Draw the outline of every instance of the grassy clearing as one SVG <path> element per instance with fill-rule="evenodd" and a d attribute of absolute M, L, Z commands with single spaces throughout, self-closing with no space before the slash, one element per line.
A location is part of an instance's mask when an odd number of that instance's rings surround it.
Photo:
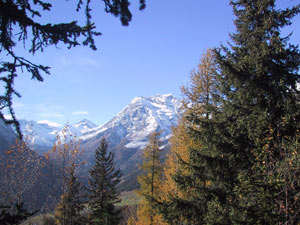
<path fill-rule="evenodd" d="M 121 202 L 117 204 L 117 206 L 121 206 L 130 205 L 128 206 L 136 205 L 140 202 L 141 198 L 137 195 L 135 191 L 129 191 L 127 192 L 122 192 L 120 198 L 121 198 Z"/>
<path fill-rule="evenodd" d="M 38 225 L 42 224 L 42 222 L 43 216 L 47 215 L 48 216 L 52 216 L 52 214 L 38 214 L 40 215 L 33 216 L 31 217 L 21 224 L 22 225 Z"/>

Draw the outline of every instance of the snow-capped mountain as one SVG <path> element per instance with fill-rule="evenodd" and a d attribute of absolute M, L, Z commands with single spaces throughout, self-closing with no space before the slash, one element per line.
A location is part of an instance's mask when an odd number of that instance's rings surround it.
<path fill-rule="evenodd" d="M 54 125 L 42 122 L 38 122 L 31 120 L 29 121 L 25 120 L 21 120 L 19 121 L 20 123 L 21 131 L 23 134 L 25 142 L 29 145 L 29 147 L 38 152 L 41 153 L 50 149 L 55 141 L 57 133 L 61 130 L 61 127 L 55 126 Z"/>
<path fill-rule="evenodd" d="M 53 123 L 50 123 L 46 121 L 37 121 L 39 122 L 34 121 L 20 120 L 21 130 L 24 136 L 26 143 L 28 143 L 30 148 L 31 148 L 39 153 L 42 153 L 52 148 L 58 136 L 63 134 L 63 129 L 66 133 L 64 134 L 70 134 L 74 135 L 78 137 L 85 133 L 87 131 L 97 126 L 90 121 L 85 119 L 75 124 L 67 125 L 65 127 L 61 125 Z"/>
<path fill-rule="evenodd" d="M 84 119 L 79 122 L 75 124 L 71 125 L 71 126 L 76 133 L 76 135 L 80 136 L 81 135 L 85 133 L 93 128 L 97 127 L 97 125 L 96 125 L 90 121 L 86 119 Z"/>
<path fill-rule="evenodd" d="M 74 124 L 67 124 L 58 132 L 58 136 L 60 136 L 61 141 L 65 141 L 63 137 L 67 136 L 67 139 L 72 139 L 74 138 L 78 141 L 80 137 L 94 128 L 98 126 L 86 119 L 84 119 L 79 122 Z"/>
<path fill-rule="evenodd" d="M 171 127 L 176 125 L 180 111 L 181 101 L 170 94 L 166 95 L 158 95 L 151 97 L 137 97 L 111 120 L 107 123 L 98 127 L 93 123 L 86 119 L 74 124 L 67 125 L 67 130 L 66 132 L 76 136 L 78 140 L 85 143 L 91 140 L 98 139 L 104 135 L 109 138 L 112 145 L 117 145 L 119 140 L 126 138 L 127 143 L 125 147 L 130 148 L 143 148 L 147 142 L 147 136 L 154 131 L 162 130 L 162 136 L 166 138 L 171 132 Z M 36 146 L 52 147 L 58 134 L 61 135 L 64 129 L 62 125 L 50 123 L 45 121 L 34 121 L 20 120 L 21 130 L 26 140 L 31 146 L 31 147 Z"/>
<path fill-rule="evenodd" d="M 181 113 L 180 108 L 181 104 L 180 100 L 176 98 L 173 95 L 170 94 L 166 95 L 158 95 L 151 97 L 137 97 L 133 99 L 129 105 L 128 105 L 110 121 L 102 126 L 89 130 L 79 137 L 82 141 L 89 140 L 99 136 L 104 133 L 109 133 L 113 132 L 113 135 L 121 139 L 126 137 L 129 142 L 125 147 L 144 147 L 146 143 L 145 141 L 147 136 L 154 131 L 161 130 L 163 131 L 162 136 L 166 136 L 171 133 L 171 127 L 176 125 L 178 121 L 178 115 Z"/>

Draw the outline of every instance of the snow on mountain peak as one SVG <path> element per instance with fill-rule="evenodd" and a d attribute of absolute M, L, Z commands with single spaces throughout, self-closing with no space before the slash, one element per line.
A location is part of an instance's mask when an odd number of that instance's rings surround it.
<path fill-rule="evenodd" d="M 130 142 L 132 143 L 126 147 L 131 147 L 136 145 L 140 146 L 144 145 L 147 140 L 147 136 L 151 133 L 158 130 L 162 130 L 164 134 L 168 135 L 171 131 L 171 127 L 177 125 L 178 119 L 180 112 L 181 103 L 179 99 L 170 94 L 164 95 L 157 95 L 150 97 L 136 97 L 132 100 L 130 104 L 128 105 L 111 120 L 107 123 L 97 128 L 93 129 L 93 132 L 89 132 L 80 137 L 80 139 L 85 140 L 92 138 L 103 132 L 113 132 L 117 136 L 121 138 L 125 138 L 125 137 L 129 140 L 133 140 L 137 143 Z"/>
<path fill-rule="evenodd" d="M 142 96 L 136 97 L 132 100 L 130 104 L 144 103 L 147 102 L 157 103 L 166 104 L 166 103 L 171 101 L 175 99 L 177 99 L 171 94 L 167 94 L 161 95 L 163 94 L 159 94 L 154 96 L 148 97 L 140 97 Z"/>
<path fill-rule="evenodd" d="M 77 123 L 72 125 L 73 129 L 74 127 L 76 131 L 77 129 L 77 132 L 76 133 L 81 135 L 82 134 L 98 126 L 96 125 L 90 121 L 86 119 L 84 119 L 82 120 L 81 121 Z"/>
<path fill-rule="evenodd" d="M 162 95 L 158 94 L 160 95 L 156 95 L 148 98 L 151 99 L 151 100 L 156 102 L 167 103 L 165 102 L 170 101 L 174 99 L 175 97 L 171 94 L 166 94 Z"/>
<path fill-rule="evenodd" d="M 38 122 L 34 121 L 20 120 L 19 123 L 20 121 L 21 132 L 23 133 L 25 140 L 29 145 L 32 148 L 38 147 L 38 148 L 42 147 L 43 149 L 42 150 L 38 149 L 35 150 L 39 151 L 43 151 L 46 150 L 43 148 L 50 148 L 52 147 L 55 140 L 56 136 L 60 129 L 61 128 L 57 126 L 58 124 L 47 121 L 40 121 Z"/>
<path fill-rule="evenodd" d="M 41 152 L 51 148 L 55 142 L 58 136 L 63 136 L 72 134 L 78 137 L 84 133 L 88 131 L 97 126 L 88 120 L 85 119 L 73 125 L 67 125 L 67 129 L 59 124 L 57 123 L 46 120 L 42 120 L 37 122 L 35 121 L 20 120 L 21 130 L 27 142 L 31 148 L 37 148 L 36 151 Z"/>

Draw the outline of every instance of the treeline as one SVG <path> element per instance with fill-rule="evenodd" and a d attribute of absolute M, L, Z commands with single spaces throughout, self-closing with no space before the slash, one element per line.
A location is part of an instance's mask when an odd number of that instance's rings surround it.
<path fill-rule="evenodd" d="M 300 4 L 285 10 L 276 9 L 274 0 L 230 1 L 235 15 L 236 32 L 230 35 L 231 39 L 229 47 L 223 46 L 204 52 L 197 70 L 191 72 L 190 85 L 183 87 L 185 113 L 178 126 L 173 130 L 172 147 L 163 169 L 157 155 L 160 149 L 156 142 L 156 134 L 151 138 L 149 146 L 145 150 L 145 160 L 142 167 L 144 173 L 139 180 L 141 187 L 139 193 L 143 197 L 136 214 L 129 219 L 128 224 L 134 225 L 197 224 L 215 225 L 238 224 L 291 224 L 296 225 L 300 223 L 300 168 L 299 141 L 300 129 L 299 75 L 300 55 L 298 47 L 288 43 L 290 35 L 282 36 L 281 29 L 291 24 L 292 19 L 300 12 Z"/>

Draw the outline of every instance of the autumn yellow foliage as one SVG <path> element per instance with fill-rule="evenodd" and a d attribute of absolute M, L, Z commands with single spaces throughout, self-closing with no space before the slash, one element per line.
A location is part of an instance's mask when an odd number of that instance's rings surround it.
<path fill-rule="evenodd" d="M 142 163 L 141 167 L 143 174 L 138 177 L 138 181 L 141 186 L 137 193 L 143 198 L 138 207 L 137 211 L 136 218 L 129 218 L 128 224 L 135 225 L 168 225 L 163 222 L 161 217 L 154 208 L 152 203 L 153 199 L 159 198 L 160 194 L 160 188 L 162 180 L 162 165 L 160 161 L 161 152 L 159 140 L 160 133 L 155 132 L 150 135 L 149 139 L 149 143 L 144 150 L 143 165 Z"/>

